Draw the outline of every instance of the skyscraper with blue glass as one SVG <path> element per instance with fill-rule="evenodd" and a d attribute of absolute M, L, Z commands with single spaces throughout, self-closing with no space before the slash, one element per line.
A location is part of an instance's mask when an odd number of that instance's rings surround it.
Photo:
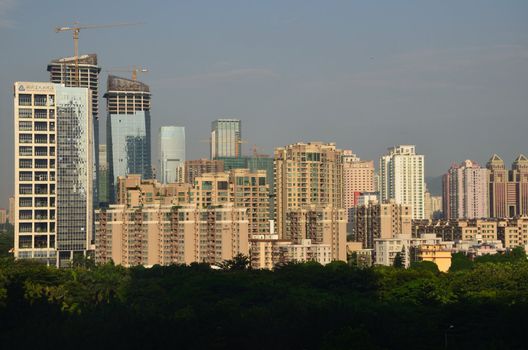
<path fill-rule="evenodd" d="M 110 195 L 115 198 L 116 185 L 118 176 L 125 176 L 129 174 L 140 174 L 145 179 L 152 179 L 151 150 L 151 118 L 150 114 L 151 102 L 151 96 L 149 86 L 139 81 L 109 75 L 108 80 L 108 86 L 106 95 L 108 115 L 107 122 L 107 157 L 109 177 Z"/>

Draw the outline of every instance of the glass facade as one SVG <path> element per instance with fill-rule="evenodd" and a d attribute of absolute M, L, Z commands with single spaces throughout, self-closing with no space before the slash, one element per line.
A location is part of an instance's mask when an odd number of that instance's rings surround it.
<path fill-rule="evenodd" d="M 137 111 L 132 114 L 109 114 L 107 121 L 107 158 L 109 173 L 109 182 L 111 189 L 110 194 L 115 197 L 116 186 L 118 176 L 125 176 L 129 174 L 141 174 L 143 179 L 149 179 L 152 177 L 151 158 L 151 140 L 150 111 Z"/>
<path fill-rule="evenodd" d="M 219 157 L 241 157 L 242 154 L 241 149 L 241 121 L 236 119 L 219 119 L 212 122 L 211 135 L 211 159 L 215 159 Z"/>
<path fill-rule="evenodd" d="M 184 182 L 185 143 L 185 128 L 178 126 L 165 126 L 160 128 L 159 136 L 160 152 L 160 168 L 159 178 L 162 183 Z"/>
<path fill-rule="evenodd" d="M 72 259 L 74 251 L 86 251 L 91 237 L 92 224 L 91 220 L 93 205 L 92 201 L 93 157 L 92 119 L 90 113 L 90 95 L 88 90 L 84 88 L 68 88 L 57 85 L 56 90 L 57 119 L 57 245 L 60 256 Z"/>

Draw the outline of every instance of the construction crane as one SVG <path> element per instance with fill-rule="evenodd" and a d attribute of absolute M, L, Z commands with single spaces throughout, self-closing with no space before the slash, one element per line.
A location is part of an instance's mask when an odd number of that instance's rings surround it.
<path fill-rule="evenodd" d="M 74 22 L 73 26 L 56 27 L 55 30 L 56 33 L 68 31 L 73 31 L 74 49 L 74 57 L 75 67 L 74 72 L 75 80 L 75 84 L 79 87 L 79 73 L 78 56 L 79 58 L 78 47 L 79 33 L 81 29 L 95 29 L 115 27 L 124 26 L 138 25 L 142 23 L 121 23 L 101 25 L 81 25 L 80 26 L 78 22 Z"/>
<path fill-rule="evenodd" d="M 133 68 L 131 69 L 110 69 L 106 71 L 109 72 L 121 72 L 132 73 L 132 80 L 136 81 L 137 79 L 137 74 L 140 73 L 147 73 L 149 70 L 146 68 L 133 66 Z"/>

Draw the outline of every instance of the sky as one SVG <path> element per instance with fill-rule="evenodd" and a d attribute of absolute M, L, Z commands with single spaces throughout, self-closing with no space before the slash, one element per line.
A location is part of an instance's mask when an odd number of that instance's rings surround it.
<path fill-rule="evenodd" d="M 71 33 L 55 33 L 53 28 L 73 23 L 96 24 L 143 22 L 135 26 L 85 30 L 80 33 L 80 53 L 97 53 L 102 71 L 100 83 L 102 93 L 105 89 L 108 70 L 138 66 L 149 68 L 139 79 L 150 85 L 152 94 L 153 163 L 157 163 L 157 131 L 162 124 L 186 126 L 188 160 L 207 156 L 211 120 L 226 117 L 242 119 L 243 152 L 250 153 L 255 144 L 259 153 L 273 153 L 273 148 L 301 141 L 335 142 L 339 148 L 353 150 L 361 159 L 377 159 L 395 144 L 416 144 L 418 153 L 426 155 L 426 176 L 440 176 L 454 162 L 472 159 L 484 165 L 493 153 L 497 153 L 509 164 L 520 153 L 528 153 L 528 0 L 448 0 L 440 1 L 418 0 L 319 1 L 305 0 L 117 1 L 105 0 L 75 1 L 0 0 L 0 207 L 7 206 L 7 197 L 13 193 L 13 81 L 48 81 L 47 64 L 51 59 L 74 55 Z M 106 113 L 101 93 L 101 122 L 104 127 Z"/>

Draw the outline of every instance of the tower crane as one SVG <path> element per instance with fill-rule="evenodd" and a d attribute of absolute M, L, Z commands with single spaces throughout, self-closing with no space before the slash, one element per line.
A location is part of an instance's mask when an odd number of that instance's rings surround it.
<path fill-rule="evenodd" d="M 55 27 L 55 32 L 57 33 L 71 31 L 73 32 L 74 50 L 74 57 L 75 67 L 74 71 L 75 77 L 75 84 L 79 87 L 79 71 L 78 58 L 79 54 L 78 51 L 78 46 L 79 34 L 82 29 L 95 29 L 117 27 L 124 26 L 138 25 L 142 23 L 121 23 L 101 25 L 81 25 L 75 21 L 72 26 Z"/>
<path fill-rule="evenodd" d="M 133 68 L 131 69 L 110 69 L 106 71 L 111 72 L 121 72 L 132 73 L 132 80 L 137 80 L 137 74 L 140 73 L 146 73 L 149 71 L 148 69 L 143 67 L 139 67 L 133 66 Z"/>

